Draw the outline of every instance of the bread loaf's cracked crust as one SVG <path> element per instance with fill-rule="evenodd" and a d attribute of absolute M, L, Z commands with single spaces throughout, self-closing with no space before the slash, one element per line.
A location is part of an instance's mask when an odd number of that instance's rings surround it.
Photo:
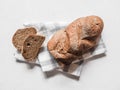
<path fill-rule="evenodd" d="M 101 18 L 97 16 L 89 16 L 85 17 L 79 18 L 78 19 L 74 21 L 65 28 L 65 30 L 63 30 L 57 31 L 49 41 L 47 46 L 48 48 L 48 49 L 55 59 L 64 63 L 70 63 L 78 58 L 81 58 L 81 55 L 89 51 L 90 49 L 95 47 L 98 42 L 101 33 L 104 25 L 103 26 L 103 22 Z M 63 41 L 66 40 L 65 42 Z"/>

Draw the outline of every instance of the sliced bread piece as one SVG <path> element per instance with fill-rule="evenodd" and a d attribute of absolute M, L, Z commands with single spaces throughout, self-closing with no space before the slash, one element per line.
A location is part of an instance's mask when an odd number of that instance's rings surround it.
<path fill-rule="evenodd" d="M 35 61 L 35 60 L 37 57 L 40 50 L 41 46 L 45 39 L 45 37 L 40 35 L 29 35 L 25 40 L 23 44 L 22 52 L 22 56 L 28 61 Z"/>
<path fill-rule="evenodd" d="M 18 51 L 22 51 L 22 47 L 24 42 L 26 38 L 27 37 L 32 34 L 36 34 L 37 32 L 35 28 L 31 27 L 30 28 L 18 29 L 13 36 L 12 41 L 13 45 L 17 48 Z"/>

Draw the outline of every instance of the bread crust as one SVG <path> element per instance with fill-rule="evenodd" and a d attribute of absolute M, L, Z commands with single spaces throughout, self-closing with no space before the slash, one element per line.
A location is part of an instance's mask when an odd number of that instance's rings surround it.
<path fill-rule="evenodd" d="M 81 55 L 89 51 L 90 49 L 95 47 L 98 42 L 99 39 L 104 26 L 103 22 L 101 18 L 97 16 L 89 16 L 85 17 L 79 18 L 74 21 L 65 28 L 65 30 L 61 30 L 57 31 L 49 41 L 47 45 L 49 51 L 53 56 L 56 60 L 61 61 L 64 63 L 70 63 L 78 58 L 81 58 Z"/>

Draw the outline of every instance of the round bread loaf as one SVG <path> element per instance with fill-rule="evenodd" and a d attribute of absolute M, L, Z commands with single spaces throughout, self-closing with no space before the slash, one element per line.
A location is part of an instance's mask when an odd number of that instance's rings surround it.
<path fill-rule="evenodd" d="M 104 25 L 102 19 L 100 17 L 96 16 L 89 16 L 85 17 L 79 18 L 74 21 L 65 28 L 65 30 L 61 30 L 57 31 L 49 41 L 47 45 L 49 51 L 52 55 L 57 61 L 61 61 L 61 62 L 70 64 L 73 61 L 77 59 L 82 57 L 82 53 L 83 54 L 87 52 L 91 49 L 95 47 L 99 40 Z"/>

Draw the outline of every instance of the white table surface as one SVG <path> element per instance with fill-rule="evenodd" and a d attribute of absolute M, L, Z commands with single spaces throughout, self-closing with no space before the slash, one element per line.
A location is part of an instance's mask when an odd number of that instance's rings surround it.
<path fill-rule="evenodd" d="M 120 1 L 118 0 L 0 0 L 0 90 L 61 90 L 59 89 L 66 90 L 120 90 L 120 56 L 119 52 L 120 48 Z M 22 28 L 23 23 L 28 22 L 36 22 L 57 21 L 72 21 L 77 18 L 84 16 L 88 16 L 89 15 L 97 15 L 103 18 L 105 25 L 103 33 L 102 33 L 104 41 L 107 47 L 107 56 L 93 61 L 91 61 L 85 64 L 82 71 L 80 79 L 78 80 L 68 77 L 60 73 L 57 73 L 48 77 L 42 72 L 40 67 L 38 66 L 31 68 L 27 65 L 22 63 L 17 63 L 14 58 L 13 56 L 14 50 L 15 49 L 12 44 L 11 41 L 12 36 L 14 33 L 18 28 Z"/>

